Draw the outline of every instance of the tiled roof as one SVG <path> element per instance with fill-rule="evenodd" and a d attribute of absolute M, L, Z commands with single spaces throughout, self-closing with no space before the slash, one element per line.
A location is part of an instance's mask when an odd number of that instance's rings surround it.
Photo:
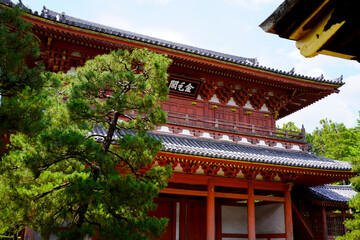
<path fill-rule="evenodd" d="M 309 194 L 314 197 L 320 200 L 324 201 L 342 203 L 346 203 L 350 200 L 349 199 L 356 195 L 357 193 L 353 188 L 351 185 L 320 185 L 322 186 L 310 187 L 307 189 Z"/>
<path fill-rule="evenodd" d="M 179 136 L 153 133 L 149 133 L 157 139 L 162 139 L 163 143 L 162 151 L 167 152 L 214 158 L 218 158 L 238 161 L 259 163 L 295 167 L 299 167 L 317 169 L 332 170 L 351 171 L 352 169 L 351 165 L 347 162 L 335 160 L 317 156 L 307 153 L 256 146 L 220 141 L 194 138 L 190 138 Z M 106 135 L 106 131 L 100 127 L 95 127 L 93 131 L 89 134 Z M 115 138 L 120 137 L 118 132 Z"/>
<path fill-rule="evenodd" d="M 314 77 L 306 76 L 295 73 L 294 69 L 288 71 L 284 71 L 259 65 L 259 64 L 256 58 L 246 58 L 200 48 L 172 42 L 123 30 L 91 22 L 73 17 L 44 8 L 40 14 L 36 11 L 29 9 L 26 11 L 30 14 L 44 18 L 55 22 L 59 22 L 67 25 L 102 33 L 108 34 L 126 39 L 133 40 L 153 45 L 196 55 L 210 58 L 244 66 L 248 66 L 257 69 L 289 76 L 299 78 L 305 79 L 317 82 L 333 84 L 339 85 L 343 85 L 342 76 L 336 79 L 330 80 L 325 79 L 322 75 L 319 77 Z M 0 3 L 10 6 L 15 5 L 9 0 L 0 0 Z"/>

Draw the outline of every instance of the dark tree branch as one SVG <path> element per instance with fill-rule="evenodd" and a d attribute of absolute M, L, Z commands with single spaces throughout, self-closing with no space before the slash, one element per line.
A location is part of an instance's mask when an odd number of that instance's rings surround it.
<path fill-rule="evenodd" d="M 86 140 L 91 138 L 92 137 L 101 137 L 105 138 L 105 136 L 100 134 L 92 134 L 88 136 L 87 135 Z"/>
<path fill-rule="evenodd" d="M 68 182 L 66 183 L 65 183 L 54 188 L 50 190 L 38 195 L 34 197 L 33 196 L 33 200 L 37 200 L 53 192 L 64 188 L 68 186 L 69 185 L 71 184 Z"/>
<path fill-rule="evenodd" d="M 128 219 L 116 213 L 113 209 L 109 208 L 108 209 L 109 213 L 115 218 L 119 221 L 123 220 L 124 221 L 128 222 Z"/>
<path fill-rule="evenodd" d="M 107 135 L 104 140 L 102 148 L 102 151 L 105 152 L 109 149 L 111 144 L 113 140 L 113 137 L 115 132 L 118 119 L 120 115 L 120 113 L 116 111 L 115 111 L 113 116 L 109 124 L 109 128 L 107 134 Z"/>

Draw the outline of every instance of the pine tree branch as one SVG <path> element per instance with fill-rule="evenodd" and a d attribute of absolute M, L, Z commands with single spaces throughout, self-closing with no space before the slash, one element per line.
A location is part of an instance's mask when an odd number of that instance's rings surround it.
<path fill-rule="evenodd" d="M 105 136 L 100 134 L 92 134 L 88 136 L 84 139 L 86 140 L 90 139 L 92 137 L 100 137 L 105 138 Z"/>
<path fill-rule="evenodd" d="M 99 230 L 101 230 L 101 224 L 90 220 L 85 216 L 85 222 L 87 222 L 93 225 L 95 225 L 99 227 Z"/>
<path fill-rule="evenodd" d="M 122 160 L 121 161 L 125 162 L 130 168 L 132 172 L 136 175 L 138 174 L 135 170 L 134 168 L 127 160 L 116 153 L 112 151 L 110 149 L 107 151 L 114 155 L 118 158 Z"/>
<path fill-rule="evenodd" d="M 50 190 L 36 196 L 31 199 L 36 200 L 37 200 L 53 192 L 64 188 L 68 186 L 69 185 L 71 184 L 68 182 L 66 183 L 65 183 L 54 188 Z"/>
<path fill-rule="evenodd" d="M 143 178 L 152 179 L 151 177 L 143 175 L 138 173 L 135 169 L 130 163 L 128 160 L 127 162 L 127 160 L 116 153 L 110 150 L 107 151 L 111 153 L 112 153 L 112 154 L 121 159 L 121 161 L 125 162 L 129 167 L 133 174 L 141 180 L 145 181 L 144 180 Z"/>
<path fill-rule="evenodd" d="M 114 217 L 118 220 L 120 221 L 122 220 L 128 222 L 128 219 L 122 216 L 121 216 L 115 212 L 112 208 L 108 208 L 108 212 Z"/>

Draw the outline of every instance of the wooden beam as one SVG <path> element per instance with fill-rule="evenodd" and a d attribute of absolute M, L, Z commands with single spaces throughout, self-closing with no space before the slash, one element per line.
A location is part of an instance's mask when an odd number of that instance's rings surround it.
<path fill-rule="evenodd" d="M 215 197 L 221 198 L 236 199 L 248 199 L 248 194 L 237 194 L 229 193 L 215 192 Z"/>
<path fill-rule="evenodd" d="M 194 185 L 207 185 L 209 178 L 213 178 L 216 186 L 229 187 L 238 188 L 242 188 L 247 189 L 248 183 L 252 180 L 243 179 L 231 178 L 211 177 L 204 175 L 191 175 L 183 173 L 174 173 L 171 179 L 167 180 L 170 182 L 177 183 L 181 183 Z M 285 183 L 279 182 L 275 182 L 255 181 L 254 184 L 254 188 L 264 190 L 283 191 L 284 187 L 285 187 Z"/>
<path fill-rule="evenodd" d="M 169 194 L 174 194 L 192 196 L 208 196 L 208 192 L 204 191 L 193 190 L 183 189 L 170 188 L 166 188 L 162 190 L 161 189 L 160 193 Z M 214 192 L 214 197 L 218 198 L 235 199 L 244 200 L 248 199 L 249 194 L 238 194 L 232 193 Z M 260 200 L 274 202 L 285 202 L 285 198 L 283 197 L 274 197 L 268 196 L 254 195 L 253 193 L 253 196 L 254 200 Z M 209 178 L 209 181 L 213 181 L 213 179 Z"/>
<path fill-rule="evenodd" d="M 319 54 L 320 49 L 330 40 L 343 25 L 346 21 L 339 21 L 331 26 L 331 27 L 324 32 L 324 28 L 327 24 L 331 18 L 333 11 L 331 11 L 323 18 L 319 20 L 317 25 L 312 28 L 307 34 L 303 36 L 298 40 L 297 39 L 296 45 L 302 55 L 306 57 L 313 57 Z"/>
<path fill-rule="evenodd" d="M 222 178 L 214 178 L 215 182 L 215 185 L 218 186 L 227 187 L 242 188 L 246 189 L 248 184 L 246 180 L 244 179 L 240 179 Z"/>
<path fill-rule="evenodd" d="M 314 16 L 319 13 L 319 11 L 330 1 L 328 0 L 324 0 L 317 8 L 317 9 L 312 12 L 297 28 L 293 31 L 289 37 L 289 39 L 296 40 L 298 40 L 299 39 L 309 31 L 309 29 L 303 27 L 307 24 L 312 20 L 313 20 Z M 306 29 L 308 30 L 303 30 Z"/>
<path fill-rule="evenodd" d="M 254 189 L 254 184 L 251 182 L 249 182 L 248 187 L 248 199 L 247 203 L 248 223 L 248 240 L 256 240 L 255 220 L 255 208 Z"/>
<path fill-rule="evenodd" d="M 210 177 L 208 181 L 207 192 L 207 240 L 215 240 L 215 189 L 214 180 L 211 178 Z"/>
<path fill-rule="evenodd" d="M 285 202 L 285 197 L 278 197 L 266 196 L 254 195 L 254 199 L 256 200 L 260 200 L 274 202 Z"/>
<path fill-rule="evenodd" d="M 161 189 L 160 193 L 169 194 L 187 195 L 190 196 L 207 196 L 207 192 L 205 191 L 200 191 L 192 190 L 180 189 L 166 188 L 162 190 Z"/>
<path fill-rule="evenodd" d="M 180 183 L 196 185 L 207 185 L 208 179 L 210 177 L 203 175 L 193 175 L 182 173 L 174 173 L 172 177 L 168 180 L 169 182 Z"/>
<path fill-rule="evenodd" d="M 293 217 L 294 221 L 293 224 L 297 225 L 297 230 L 301 232 L 300 235 L 303 239 L 306 239 L 313 240 L 314 238 L 312 231 L 305 221 L 302 216 L 293 202 L 292 203 L 292 213 L 294 214 Z"/>
<path fill-rule="evenodd" d="M 279 191 L 283 191 L 284 187 L 285 187 L 285 183 L 279 182 L 269 182 L 261 181 L 257 181 L 255 182 L 254 183 L 254 187 L 255 189 L 266 190 Z"/>

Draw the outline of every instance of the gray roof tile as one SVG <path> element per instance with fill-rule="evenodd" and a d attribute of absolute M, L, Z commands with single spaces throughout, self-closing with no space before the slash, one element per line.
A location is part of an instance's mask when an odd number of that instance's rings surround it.
<path fill-rule="evenodd" d="M 351 185 L 320 185 L 322 186 L 311 187 L 307 189 L 308 194 L 311 196 L 323 201 L 342 203 L 346 203 L 350 200 L 349 199 L 356 195 L 357 193 L 353 188 Z"/>
<path fill-rule="evenodd" d="M 176 50 L 178 50 L 186 53 L 190 53 L 215 59 L 229 62 L 244 66 L 250 66 L 250 67 L 293 77 L 305 79 L 317 82 L 334 84 L 339 85 L 343 85 L 342 76 L 336 79 L 331 80 L 327 80 L 322 77 L 313 77 L 297 74 L 292 70 L 288 71 L 284 71 L 259 65 L 259 64 L 256 58 L 246 58 L 218 52 L 173 42 L 139 34 L 95 23 L 63 14 L 50 10 L 44 7 L 40 15 L 40 17 L 68 25 L 91 30 L 116 36 L 129 39 L 136 40 L 141 42 Z M 15 6 L 10 0 L 0 0 L 0 3 L 9 6 Z M 33 12 L 30 8 L 27 12 L 34 15 L 39 16 L 37 11 Z"/>
<path fill-rule="evenodd" d="M 352 171 L 351 163 L 321 157 L 304 152 L 300 152 L 255 146 L 238 144 L 234 143 L 211 140 L 184 137 L 180 136 L 169 135 L 153 133 L 149 133 L 154 137 L 163 141 L 163 146 L 162 151 L 173 153 L 188 154 L 188 155 L 201 156 L 212 158 L 218 158 L 258 163 L 272 164 L 284 166 L 298 167 L 329 170 Z M 101 134 L 105 135 L 106 131 L 100 127 L 95 127 L 91 134 Z M 116 138 L 121 137 L 118 132 Z"/>

